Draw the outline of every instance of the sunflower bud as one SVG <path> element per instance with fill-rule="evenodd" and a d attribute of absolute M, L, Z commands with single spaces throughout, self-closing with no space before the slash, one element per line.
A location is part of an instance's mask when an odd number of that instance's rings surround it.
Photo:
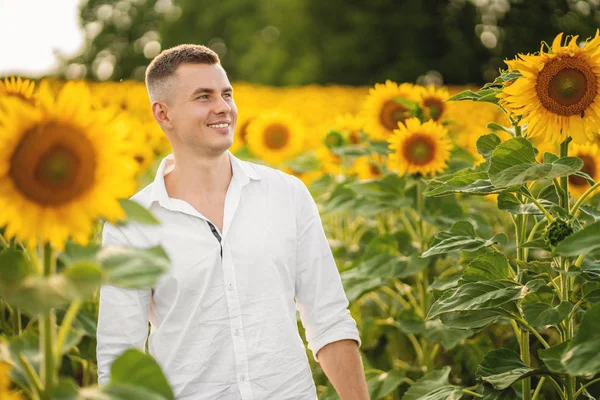
<path fill-rule="evenodd" d="M 574 231 L 571 225 L 567 222 L 559 218 L 557 219 L 547 226 L 546 231 L 544 238 L 545 242 L 550 245 L 555 247 L 560 242 L 572 234 Z"/>

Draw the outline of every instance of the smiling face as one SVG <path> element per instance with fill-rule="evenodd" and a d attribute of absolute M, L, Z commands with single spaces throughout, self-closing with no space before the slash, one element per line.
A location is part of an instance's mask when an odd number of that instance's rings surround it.
<path fill-rule="evenodd" d="M 166 105 L 169 122 L 164 127 L 175 151 L 180 150 L 189 150 L 209 156 L 221 155 L 233 144 L 233 136 L 237 119 L 237 110 L 233 97 L 233 90 L 224 70 L 220 64 L 183 64 L 178 67 L 174 76 L 169 101 Z"/>

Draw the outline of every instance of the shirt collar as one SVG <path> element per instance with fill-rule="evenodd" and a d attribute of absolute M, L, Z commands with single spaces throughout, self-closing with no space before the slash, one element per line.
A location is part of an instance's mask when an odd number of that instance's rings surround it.
<path fill-rule="evenodd" d="M 170 199 L 167 192 L 164 179 L 164 176 L 173 170 L 175 165 L 175 158 L 173 153 L 172 153 L 163 158 L 157 170 L 155 178 L 153 182 L 150 196 L 149 205 L 156 201 L 163 206 L 167 204 Z M 240 186 L 244 186 L 250 182 L 250 180 L 261 180 L 261 176 L 257 172 L 252 164 L 237 158 L 227 149 L 232 168 L 232 180 L 239 182 Z"/>

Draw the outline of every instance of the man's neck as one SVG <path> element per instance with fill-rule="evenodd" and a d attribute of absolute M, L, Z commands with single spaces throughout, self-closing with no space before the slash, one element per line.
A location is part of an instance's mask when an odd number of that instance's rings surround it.
<path fill-rule="evenodd" d="M 215 197 L 224 196 L 229 186 L 233 174 L 228 151 L 214 157 L 202 157 L 195 155 L 184 154 L 178 153 L 174 155 L 175 161 L 174 169 L 164 177 L 165 181 L 165 186 L 169 197 L 181 199 L 193 204 L 197 201 L 202 199 L 209 200 Z"/>

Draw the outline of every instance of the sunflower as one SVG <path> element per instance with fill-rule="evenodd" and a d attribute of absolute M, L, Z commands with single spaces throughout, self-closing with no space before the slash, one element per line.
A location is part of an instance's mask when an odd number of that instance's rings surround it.
<path fill-rule="evenodd" d="M 21 394 L 15 391 L 10 390 L 11 386 L 11 380 L 10 375 L 11 365 L 3 361 L 0 361 L 0 398 L 4 400 L 23 400 L 24 398 Z"/>
<path fill-rule="evenodd" d="M 234 153 L 242 149 L 247 143 L 248 127 L 251 121 L 256 117 L 257 113 L 252 111 L 246 110 L 246 112 L 239 112 L 236 123 L 236 129 L 234 135 L 234 140 L 232 145 L 229 150 Z"/>
<path fill-rule="evenodd" d="M 26 101 L 33 105 L 36 105 L 34 93 L 35 87 L 35 82 L 26 79 L 24 80 L 19 77 L 12 77 L 10 79 L 5 77 L 4 81 L 0 81 L 0 98 L 6 96 L 12 96 L 17 97 L 24 101 Z"/>
<path fill-rule="evenodd" d="M 425 119 L 428 120 L 440 121 L 445 118 L 446 110 L 447 109 L 445 101 L 449 98 L 449 94 L 446 88 L 435 88 L 433 85 L 426 88 L 421 88 L 419 105 L 423 112 Z"/>
<path fill-rule="evenodd" d="M 359 117 L 354 115 L 350 113 L 345 113 L 337 116 L 336 117 L 331 125 L 330 129 L 340 133 L 346 142 L 350 144 L 355 145 L 361 144 L 363 137 L 363 133 L 364 122 Z"/>
<path fill-rule="evenodd" d="M 69 237 L 83 246 L 87 243 L 95 221 L 101 216 L 112 222 L 126 217 L 117 200 L 130 196 L 136 188 L 135 178 L 136 163 L 126 150 L 127 146 L 123 133 L 118 131 L 111 123 L 112 114 L 104 112 L 92 112 L 89 91 L 84 83 L 66 83 L 56 99 L 46 98 L 39 103 L 52 106 L 48 108 L 43 106 L 35 107 L 17 99 L 6 99 L 0 112 L 0 226 L 6 226 L 5 234 L 9 238 L 15 237 L 33 246 L 41 242 L 51 244 L 60 250 L 64 248 L 64 241 Z"/>
<path fill-rule="evenodd" d="M 388 157 L 388 169 L 396 171 L 399 175 L 410 174 L 432 175 L 443 172 L 447 167 L 447 162 L 450 158 L 450 151 L 452 147 L 452 143 L 447 134 L 447 130 L 442 125 L 431 120 L 422 124 L 417 118 L 411 118 L 406 120 L 404 124 L 398 124 L 399 129 L 395 130 L 392 136 L 388 139 L 389 147 L 392 151 Z"/>
<path fill-rule="evenodd" d="M 342 160 L 340 156 L 333 152 L 327 146 L 322 146 L 314 150 L 315 156 L 320 162 L 323 173 L 334 175 L 341 175 L 344 171 L 344 166 Z"/>
<path fill-rule="evenodd" d="M 294 169 L 290 167 L 286 167 L 282 169 L 284 173 L 285 172 L 298 178 L 308 187 L 313 182 L 323 176 L 323 171 L 309 171 L 301 172 Z"/>
<path fill-rule="evenodd" d="M 591 134 L 600 130 L 600 31 L 597 31 L 596 36 L 581 49 L 577 43 L 578 36 L 574 36 L 566 45 L 562 46 L 562 33 L 555 38 L 548 54 L 542 48 L 538 55 L 529 55 L 519 54 L 515 60 L 505 61 L 510 70 L 518 70 L 522 76 L 511 84 L 504 87 L 499 97 L 501 102 L 513 115 L 522 117 L 520 125 L 527 124 L 527 136 L 542 136 L 549 142 L 562 142 L 570 134 L 576 143 L 584 143 L 591 139 Z"/>
<path fill-rule="evenodd" d="M 389 80 L 384 84 L 376 84 L 375 88 L 371 88 L 364 104 L 363 117 L 365 124 L 366 133 L 375 140 L 386 140 L 398 126 L 399 123 L 412 116 L 409 108 L 397 101 L 398 98 L 410 101 L 418 102 L 420 100 L 419 95 L 419 89 L 412 84 L 408 83 L 398 84 Z"/>
<path fill-rule="evenodd" d="M 357 175 L 359 180 L 367 180 L 381 178 L 384 174 L 384 157 L 374 152 L 371 157 L 367 156 L 363 156 L 356 158 L 353 165 L 349 169 L 349 173 Z"/>
<path fill-rule="evenodd" d="M 250 122 L 247 128 L 248 132 L 246 136 L 248 147 L 252 154 L 261 159 L 271 164 L 278 164 L 295 156 L 304 150 L 304 133 L 301 123 L 290 115 L 278 112 L 272 112 L 258 116 Z"/>
<path fill-rule="evenodd" d="M 584 163 L 581 172 L 587 173 L 594 181 L 598 181 L 600 178 L 600 147 L 595 143 L 588 143 L 585 145 L 570 144 L 569 151 L 570 155 L 582 159 Z M 579 198 L 590 186 L 586 179 L 575 175 L 570 175 L 568 179 L 570 192 L 574 198 Z"/>

